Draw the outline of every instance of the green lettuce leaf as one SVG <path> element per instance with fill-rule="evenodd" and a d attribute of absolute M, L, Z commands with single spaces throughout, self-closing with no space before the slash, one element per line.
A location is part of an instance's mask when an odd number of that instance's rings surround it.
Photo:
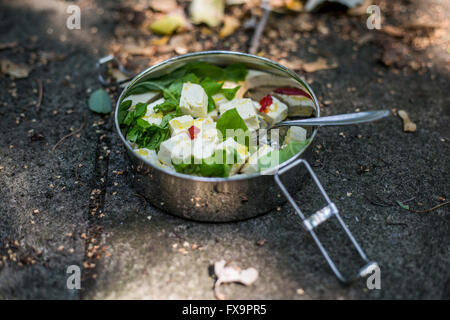
<path fill-rule="evenodd" d="M 177 172 L 181 173 L 198 175 L 205 177 L 228 177 L 232 166 L 232 164 L 226 164 L 216 163 L 216 161 L 219 157 L 217 153 L 223 152 L 221 159 L 226 159 L 225 150 L 217 150 L 214 155 L 204 160 L 199 164 L 194 163 L 194 158 L 191 158 L 191 163 L 184 163 L 178 164 L 172 163 Z M 224 160 L 220 162 L 225 162 Z"/>
<path fill-rule="evenodd" d="M 225 97 L 228 100 L 233 100 L 237 92 L 240 88 L 240 86 L 238 86 L 234 88 L 222 88 L 220 91 Z"/>
<path fill-rule="evenodd" d="M 234 108 L 229 110 L 222 114 L 220 118 L 218 120 L 216 126 L 217 129 L 222 135 L 223 140 L 226 140 L 226 138 L 231 138 L 226 136 L 226 133 L 227 129 L 231 129 L 236 130 L 240 129 L 244 132 L 248 132 L 248 128 L 246 125 L 244 121 L 240 116 L 236 109 L 237 108 Z"/>
<path fill-rule="evenodd" d="M 310 140 L 311 139 L 307 139 L 307 140 L 299 142 L 295 141 L 290 143 L 281 150 L 275 150 L 267 154 L 259 159 L 258 161 L 259 171 L 267 170 L 280 164 L 286 161 L 291 158 L 298 153 L 309 144 Z"/>

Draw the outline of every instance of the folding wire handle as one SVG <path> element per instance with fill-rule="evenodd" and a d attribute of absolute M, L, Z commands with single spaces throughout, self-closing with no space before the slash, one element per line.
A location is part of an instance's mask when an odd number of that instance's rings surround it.
<path fill-rule="evenodd" d="M 98 60 L 96 65 L 98 72 L 98 79 L 101 84 L 105 86 L 110 86 L 111 84 L 106 80 L 105 71 L 103 67 L 103 65 L 104 65 L 111 62 L 116 64 L 118 69 L 125 75 L 129 77 L 127 79 L 117 82 L 119 85 L 127 82 L 133 79 L 134 75 L 127 70 L 125 68 L 113 55 L 109 55 L 103 57 Z"/>
<path fill-rule="evenodd" d="M 347 284 L 359 278 L 369 275 L 375 267 L 378 267 L 377 263 L 368 259 L 363 251 L 340 216 L 337 208 L 333 202 L 332 203 L 327 194 L 307 161 L 300 159 L 274 173 L 274 178 L 283 193 L 301 219 L 305 228 L 311 235 L 322 254 L 338 279 L 342 282 Z M 362 267 L 354 277 L 349 279 L 344 278 L 333 261 L 329 256 L 327 251 L 320 241 L 314 229 L 329 218 L 335 216 L 362 259 L 366 264 Z M 304 215 L 293 198 L 289 193 L 280 179 L 280 175 L 300 164 L 303 164 L 306 168 L 313 179 L 313 180 L 328 204 L 328 205 L 307 218 Z"/>

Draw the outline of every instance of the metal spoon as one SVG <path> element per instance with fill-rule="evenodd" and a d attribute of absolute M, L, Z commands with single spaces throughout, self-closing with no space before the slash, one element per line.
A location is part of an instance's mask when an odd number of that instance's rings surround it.
<path fill-rule="evenodd" d="M 389 110 L 379 110 L 377 111 L 373 111 L 353 113 L 336 115 L 323 117 L 283 121 L 273 125 L 271 128 L 274 128 L 282 126 L 326 126 L 347 125 L 356 124 L 374 121 L 385 117 L 390 114 Z"/>

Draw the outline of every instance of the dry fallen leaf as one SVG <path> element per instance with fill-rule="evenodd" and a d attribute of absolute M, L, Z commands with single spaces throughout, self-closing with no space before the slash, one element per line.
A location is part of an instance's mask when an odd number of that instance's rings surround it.
<path fill-rule="evenodd" d="M 405 36 L 405 31 L 401 28 L 390 25 L 383 25 L 383 28 L 380 29 L 380 31 L 390 36 L 400 38 Z"/>
<path fill-rule="evenodd" d="M 286 13 L 290 11 L 298 12 L 302 12 L 303 10 L 303 3 L 299 0 L 269 0 L 272 11 L 279 13 Z"/>
<path fill-rule="evenodd" d="M 220 38 L 224 38 L 232 34 L 240 25 L 240 21 L 236 18 L 232 16 L 225 16 L 224 19 L 224 24 L 220 31 L 219 36 Z"/>
<path fill-rule="evenodd" d="M 365 2 L 360 5 L 353 8 L 351 8 L 346 12 L 350 15 L 355 16 L 359 16 L 366 15 L 367 13 L 367 9 L 370 4 L 372 4 L 372 0 L 365 0 L 363 1 Z"/>
<path fill-rule="evenodd" d="M 292 11 L 299 12 L 301 12 L 303 9 L 303 4 L 301 1 L 297 0 L 285 0 L 285 4 L 286 8 Z"/>
<path fill-rule="evenodd" d="M 165 12 L 170 12 L 175 10 L 178 6 L 176 0 L 151 0 L 149 4 L 150 8 L 156 11 Z"/>
<path fill-rule="evenodd" d="M 192 34 L 190 33 L 183 33 L 185 34 L 177 35 L 173 36 L 170 40 L 169 45 L 177 54 L 186 54 L 188 51 L 188 46 L 192 41 Z"/>
<path fill-rule="evenodd" d="M 222 20 L 224 13 L 224 0 L 193 0 L 190 7 L 190 14 L 192 22 L 196 24 L 205 23 L 211 27 L 215 27 L 219 25 Z"/>
<path fill-rule="evenodd" d="M 161 46 L 167 44 L 168 40 L 169 40 L 169 36 L 163 36 L 163 37 L 156 39 L 152 39 L 151 42 L 152 45 Z"/>
<path fill-rule="evenodd" d="M 32 69 L 32 68 L 24 64 L 16 64 L 8 60 L 4 59 L 0 61 L 0 72 L 6 74 L 7 74 L 13 78 L 27 78 L 30 73 Z"/>
<path fill-rule="evenodd" d="M 329 29 L 326 24 L 325 21 L 326 20 L 319 20 L 318 24 L 317 25 L 317 30 L 323 35 L 328 35 L 329 33 Z"/>
<path fill-rule="evenodd" d="M 12 41 L 14 42 L 1 43 L 0 46 L 0 50 L 2 50 L 14 48 L 18 47 L 18 41 Z"/>
<path fill-rule="evenodd" d="M 122 48 L 122 52 L 131 55 L 135 55 L 150 56 L 154 54 L 155 50 L 153 47 L 142 47 L 135 44 L 129 43 L 127 44 L 125 44 Z"/>
<path fill-rule="evenodd" d="M 39 59 L 40 63 L 45 64 L 49 63 L 47 62 L 62 61 L 66 59 L 66 55 L 60 54 L 55 52 L 45 51 L 40 51 L 39 54 Z"/>
<path fill-rule="evenodd" d="M 226 298 L 222 295 L 218 291 L 219 286 L 224 283 L 230 283 L 234 282 L 244 284 L 242 285 L 248 286 L 255 282 L 258 277 L 258 272 L 255 268 L 250 268 L 243 270 L 235 266 L 227 265 L 227 262 L 224 260 L 220 260 L 214 264 L 214 271 L 217 278 L 214 287 L 214 291 L 216 296 L 218 300 L 223 300 Z"/>
<path fill-rule="evenodd" d="M 336 63 L 329 64 L 325 58 L 319 57 L 316 61 L 307 63 L 302 60 L 298 58 L 293 58 L 288 60 L 286 59 L 282 59 L 278 62 L 283 65 L 293 70 L 302 70 L 308 73 L 310 73 L 321 70 L 333 69 L 338 67 L 338 64 Z"/>
<path fill-rule="evenodd" d="M 339 66 L 335 63 L 329 64 L 326 59 L 325 59 L 321 57 L 316 60 L 316 61 L 309 63 L 304 63 L 301 67 L 304 71 L 310 73 L 321 70 L 333 69 L 338 67 Z"/>
<path fill-rule="evenodd" d="M 128 76 L 118 69 L 112 69 L 111 71 L 111 75 L 116 81 L 117 82 L 121 82 L 126 80 L 130 77 Z"/>
<path fill-rule="evenodd" d="M 304 13 L 302 14 L 301 14 L 299 19 L 296 22 L 295 26 L 293 26 L 294 29 L 301 32 L 307 32 L 311 31 L 315 28 L 315 24 L 314 23 L 316 20 L 308 13 Z"/>
<path fill-rule="evenodd" d="M 398 115 L 403 121 L 403 131 L 406 132 L 415 132 L 417 128 L 416 124 L 411 121 L 409 117 L 409 116 L 405 110 L 400 110 L 398 111 Z"/>
<path fill-rule="evenodd" d="M 176 31 L 179 28 L 183 27 L 185 24 L 185 19 L 182 15 L 176 14 L 171 14 L 162 17 L 153 22 L 149 27 L 152 32 L 163 35 L 170 35 Z"/>
<path fill-rule="evenodd" d="M 393 66 L 399 67 L 403 67 L 408 64 L 408 59 L 406 58 L 410 56 L 410 51 L 409 47 L 405 45 L 400 42 L 388 42 L 383 44 L 383 52 L 380 58 L 381 62 L 388 67 Z"/>

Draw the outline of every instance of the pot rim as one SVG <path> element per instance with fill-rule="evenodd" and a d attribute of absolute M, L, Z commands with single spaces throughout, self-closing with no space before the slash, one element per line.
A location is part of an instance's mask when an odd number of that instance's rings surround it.
<path fill-rule="evenodd" d="M 236 175 L 224 178 L 218 177 L 202 177 L 165 170 L 154 165 L 133 151 L 130 145 L 122 134 L 118 120 L 118 110 L 124 94 L 128 89 L 142 78 L 150 73 L 154 70 L 163 67 L 168 66 L 174 62 L 195 57 L 203 57 L 211 55 L 232 55 L 250 58 L 262 61 L 267 65 L 284 72 L 292 78 L 300 83 L 307 88 L 313 99 L 316 109 L 316 117 L 320 117 L 320 109 L 318 101 L 314 92 L 308 84 L 296 73 L 290 69 L 274 61 L 267 58 L 240 52 L 222 50 L 203 51 L 190 53 L 170 58 L 151 66 L 134 77 L 122 91 L 116 103 L 114 118 L 115 128 L 119 136 L 126 148 L 129 154 L 155 169 L 163 173 L 187 180 L 210 182 L 215 182 L 238 181 L 242 180 L 253 179 L 267 174 L 256 173 L 248 175 Z M 297 160 L 300 156 L 311 144 L 318 132 L 319 127 L 315 127 L 309 141 L 308 145 L 292 157 L 275 167 L 270 169 L 270 172 L 277 172 L 282 168 Z"/>

